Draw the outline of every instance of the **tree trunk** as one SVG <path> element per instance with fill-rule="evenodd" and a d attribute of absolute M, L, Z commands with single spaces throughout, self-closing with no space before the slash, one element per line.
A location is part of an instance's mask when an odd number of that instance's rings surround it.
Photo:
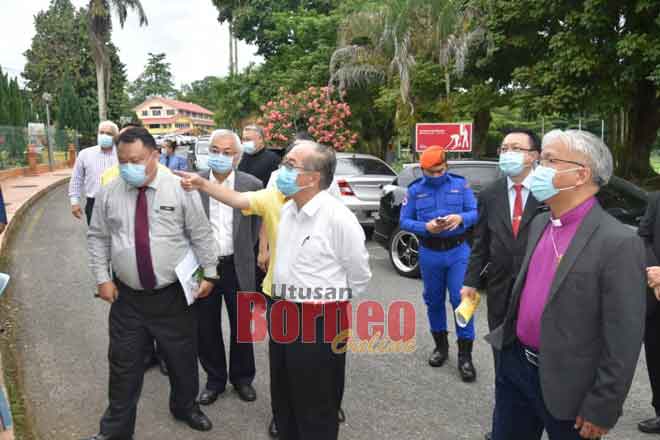
<path fill-rule="evenodd" d="M 660 101 L 657 96 L 655 86 L 650 82 L 645 80 L 639 82 L 629 106 L 629 110 L 622 122 L 622 136 L 623 140 L 622 151 L 623 173 L 622 177 L 635 179 L 642 182 L 657 175 L 650 164 L 650 153 L 660 128 Z"/>
<path fill-rule="evenodd" d="M 231 23 L 228 24 L 229 38 L 229 75 L 232 76 L 234 75 L 234 65 L 233 61 L 234 59 L 233 40 L 233 36 L 232 27 Z"/>
<path fill-rule="evenodd" d="M 487 109 L 479 109 L 473 116 L 474 125 L 473 123 L 472 144 L 472 151 L 474 159 L 477 159 L 481 156 L 487 155 L 487 140 L 489 127 L 492 119 L 490 109 L 486 108 Z"/>
<path fill-rule="evenodd" d="M 98 105 L 99 122 L 107 120 L 107 109 L 105 79 L 105 67 L 101 61 L 95 61 L 96 69 L 97 85 Z"/>
<path fill-rule="evenodd" d="M 235 74 L 238 74 L 239 72 L 238 59 L 238 39 L 234 37 L 234 58 L 233 65 L 234 63 Z"/>

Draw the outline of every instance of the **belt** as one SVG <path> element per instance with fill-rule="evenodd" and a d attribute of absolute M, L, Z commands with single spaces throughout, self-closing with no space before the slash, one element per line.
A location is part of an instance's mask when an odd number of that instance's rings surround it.
<path fill-rule="evenodd" d="M 170 288 L 174 285 L 178 283 L 178 281 L 162 287 L 157 289 L 144 289 L 140 290 L 134 289 L 124 283 L 116 277 L 114 279 L 117 286 L 125 290 L 130 290 L 128 291 L 133 292 L 138 295 L 154 295 L 159 294 Z"/>
<path fill-rule="evenodd" d="M 466 241 L 466 234 L 462 234 L 457 236 L 445 238 L 441 237 L 424 237 L 421 241 L 423 246 L 429 249 L 440 251 L 446 251 L 457 247 Z"/>

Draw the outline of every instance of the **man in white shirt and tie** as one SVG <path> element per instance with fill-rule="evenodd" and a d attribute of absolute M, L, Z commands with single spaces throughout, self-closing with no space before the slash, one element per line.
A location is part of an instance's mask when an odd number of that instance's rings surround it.
<path fill-rule="evenodd" d="M 315 320 L 315 336 L 303 342 L 304 331 L 299 331 L 296 339 L 288 343 L 276 340 L 275 334 L 282 334 L 282 321 L 275 311 L 284 309 L 276 304 L 271 309 L 270 367 L 271 371 L 271 391 L 275 416 L 281 440 L 313 439 L 318 440 L 335 440 L 338 435 L 338 413 L 342 397 L 346 355 L 334 352 L 331 343 L 334 333 L 345 329 L 345 321 L 338 319 L 339 324 L 328 335 L 325 328 L 329 317 L 328 311 L 346 313 L 350 299 L 364 294 L 371 276 L 364 233 L 355 216 L 338 200 L 325 191 L 331 184 L 336 166 L 336 157 L 333 149 L 310 141 L 303 141 L 296 144 L 284 159 L 277 178 L 277 187 L 286 196 L 292 198 L 282 207 L 278 235 L 272 293 L 274 299 L 279 296 L 288 310 L 297 309 L 299 330 L 305 327 L 305 315 L 326 311 Z"/>

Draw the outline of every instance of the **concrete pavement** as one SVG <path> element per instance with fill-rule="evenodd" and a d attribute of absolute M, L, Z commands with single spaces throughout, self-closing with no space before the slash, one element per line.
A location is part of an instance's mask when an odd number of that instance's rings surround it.
<path fill-rule="evenodd" d="M 107 304 L 93 297 L 94 283 L 87 268 L 84 221 L 74 220 L 69 211 L 65 188 L 59 188 L 46 196 L 28 211 L 9 250 L 10 270 L 14 278 L 7 297 L 17 322 L 17 345 L 22 361 L 26 399 L 30 403 L 39 439 L 56 440 L 75 439 L 98 431 L 98 421 L 107 403 Z M 417 312 L 417 351 L 411 354 L 349 354 L 344 405 L 348 422 L 341 427 L 340 439 L 402 439 L 479 440 L 489 428 L 493 401 L 493 372 L 490 348 L 480 339 L 476 344 L 474 357 L 479 376 L 475 384 L 460 383 L 456 366 L 456 347 L 452 341 L 449 362 L 443 368 L 433 369 L 427 365 L 427 357 L 432 349 L 419 280 L 409 280 L 396 275 L 383 248 L 369 242 L 373 277 L 367 297 L 386 305 L 395 300 L 405 299 L 413 303 Z M 255 403 L 243 403 L 229 388 L 213 406 L 203 408 L 215 424 L 210 434 L 195 432 L 170 418 L 167 404 L 169 389 L 168 381 L 155 369 L 147 373 L 139 408 L 135 440 L 177 439 L 267 439 L 267 425 L 270 415 L 266 342 L 255 346 L 257 374 L 254 384 L 259 398 Z M 634 440 L 647 438 L 636 430 L 636 422 L 652 414 L 646 366 L 642 357 L 621 421 L 609 438 Z M 477 331 L 480 338 L 486 332 L 485 311 L 482 307 L 477 318 Z"/>

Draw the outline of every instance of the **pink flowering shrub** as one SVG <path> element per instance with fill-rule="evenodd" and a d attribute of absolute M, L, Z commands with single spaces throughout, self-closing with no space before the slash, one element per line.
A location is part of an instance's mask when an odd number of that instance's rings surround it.
<path fill-rule="evenodd" d="M 347 127 L 347 121 L 351 114 L 350 106 L 346 103 L 336 100 L 332 98 L 332 90 L 327 87 L 310 87 L 306 90 L 293 94 L 281 88 L 278 99 L 270 101 L 261 107 L 262 115 L 257 122 L 264 127 L 264 133 L 267 144 L 284 148 L 290 143 L 298 131 L 307 130 L 312 137 L 320 143 L 333 146 L 337 151 L 342 151 L 356 144 L 358 135 Z"/>

